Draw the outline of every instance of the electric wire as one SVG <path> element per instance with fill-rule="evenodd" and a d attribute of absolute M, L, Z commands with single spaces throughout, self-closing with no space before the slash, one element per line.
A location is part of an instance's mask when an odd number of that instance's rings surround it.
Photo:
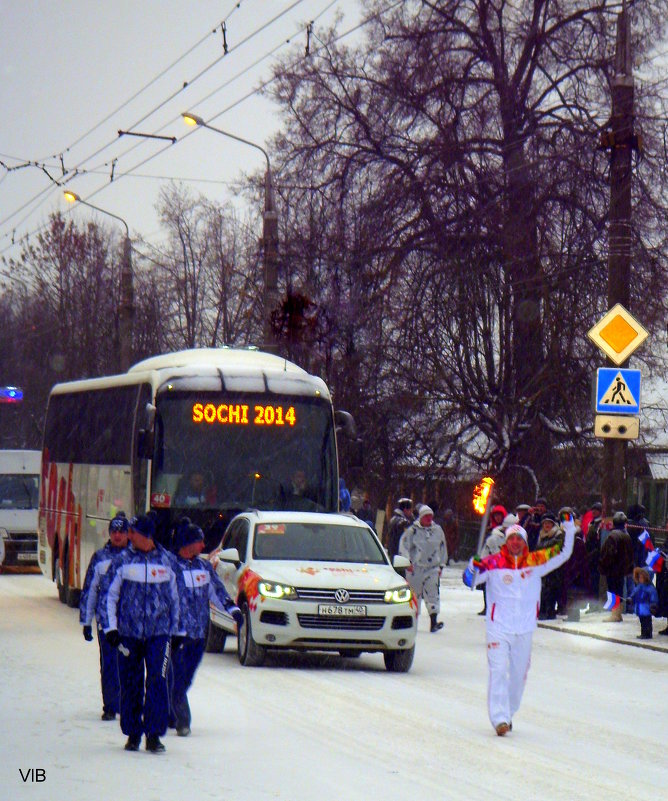
<path fill-rule="evenodd" d="M 183 86 L 169 97 L 167 101 L 163 101 L 133 124 L 131 128 L 135 127 L 161 108 L 170 100 L 192 85 L 214 66 L 220 62 L 226 55 L 242 46 L 294 8 L 304 2 L 304 0 L 296 0 L 290 6 L 252 32 L 233 47 L 212 62 L 189 81 L 184 82 Z M 83 165 L 118 141 L 118 137 L 115 138 L 99 148 L 93 153 L 78 163 L 75 167 L 68 170 L 61 177 L 61 181 L 70 180 L 77 175 L 78 171 Z M 0 221 L 0 226 L 2 226 L 36 200 L 41 199 L 45 191 L 40 191 L 18 209 Z M 129 152 L 140 146 L 146 142 L 138 142 L 125 152 Z M 22 218 L 21 223 L 16 223 L 15 228 L 19 226 L 26 218 Z M 228 17 L 236 10 L 236 6 Z M 52 155 L 50 159 L 56 157 Z"/>
<path fill-rule="evenodd" d="M 61 181 L 56 181 L 56 186 L 50 185 L 44 188 L 20 207 L 7 217 L 0 221 L 0 225 L 4 224 L 19 213 L 39 199 L 40 204 L 43 202 L 42 197 L 46 194 L 55 192 L 61 186 L 64 181 L 70 181 L 77 176 L 80 166 L 90 160 L 95 155 L 102 151 L 105 148 L 101 148 L 95 153 L 88 157 L 65 175 L 61 177 Z M 241 47 L 246 41 L 258 34 L 260 30 L 264 30 L 269 24 L 273 24 L 278 18 L 300 4 L 304 0 L 297 0 L 288 8 L 275 17 L 270 22 L 262 24 L 261 28 L 253 32 L 247 37 L 236 45 L 234 49 Z M 231 80 L 235 80 L 241 77 L 266 58 L 268 55 L 263 56 L 248 67 L 241 71 L 232 79 L 219 87 L 214 91 L 219 91 L 231 82 Z M 152 156 L 142 161 L 125 172 L 120 174 L 119 178 L 126 174 L 131 174 L 133 170 L 161 154 L 165 148 L 163 148 Z M 34 230 L 23 235 L 19 240 L 27 239 L 43 230 L 49 223 L 40 225 Z M 338 0 L 334 0 L 318 13 L 314 19 L 320 17 L 335 4 Z M 125 156 L 143 143 L 139 142 L 129 148 L 117 157 L 118 158 Z M 31 210 L 28 214 L 23 217 L 19 222 L 14 225 L 14 232 L 35 210 Z M 12 234 L 12 240 L 11 244 L 0 251 L 0 257 L 15 245 L 13 233 Z M 271 50 L 269 55 L 272 55 L 281 47 L 285 45 L 285 40 L 282 40 L 280 44 L 275 47 Z M 258 89 L 251 92 L 242 98 L 244 101 L 268 84 L 264 84 Z M 380 10 L 382 11 L 370 16 L 367 21 L 370 21 L 380 13 L 384 13 L 385 10 Z M 361 26 L 359 25 L 348 31 L 343 35 L 348 35 Z M 175 117 L 171 122 L 159 129 L 161 131 L 169 124 L 181 117 Z M 96 196 L 106 185 L 93 192 Z M 183 139 L 195 132 L 191 131 L 180 138 Z M 109 146 L 118 140 L 116 138 L 106 146 Z M 197 79 L 193 79 L 189 83 L 190 86 Z M 82 174 L 85 174 L 86 170 L 81 170 Z M 3 237 L 10 236 L 6 232 Z M 196 105 L 204 101 L 200 100 Z M 393 6 L 399 4 L 394 2 Z M 216 62 L 221 60 L 217 58 Z M 161 103 L 159 107 L 165 104 Z M 206 99 L 211 95 L 207 95 Z M 239 103 L 235 103 L 232 107 Z M 89 198 L 94 195 L 90 195 Z"/>

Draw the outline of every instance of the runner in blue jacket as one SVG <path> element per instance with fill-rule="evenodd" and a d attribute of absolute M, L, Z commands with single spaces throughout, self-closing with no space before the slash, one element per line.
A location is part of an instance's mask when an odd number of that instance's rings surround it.
<path fill-rule="evenodd" d="M 174 556 L 154 542 L 155 526 L 152 516 L 141 516 L 130 520 L 129 537 L 131 544 L 111 565 L 107 598 L 107 624 L 104 632 L 108 643 L 119 650 L 119 670 L 121 690 L 121 730 L 127 735 L 126 750 L 135 751 L 139 749 L 142 733 L 146 733 L 146 749 L 156 754 L 166 750 L 159 738 L 167 731 L 169 709 L 167 674 L 171 651 L 171 637 L 179 635 L 179 603 Z"/>
<path fill-rule="evenodd" d="M 185 518 L 176 530 L 174 546 L 176 552 L 177 572 L 177 581 L 180 603 L 180 627 L 185 636 L 173 642 L 171 681 L 171 721 L 180 737 L 190 735 L 191 714 L 187 694 L 204 653 L 209 622 L 209 602 L 213 603 L 241 625 L 243 621 L 243 615 L 227 592 L 222 582 L 209 562 L 199 556 L 204 546 L 204 536 L 202 529 Z"/>
<path fill-rule="evenodd" d="M 108 587 L 108 571 L 113 558 L 117 556 L 126 548 L 128 539 L 128 522 L 124 513 L 120 512 L 109 523 L 109 540 L 104 547 L 94 553 L 88 566 L 80 599 L 80 622 L 83 626 L 83 636 L 86 641 L 93 641 L 92 621 L 95 616 L 100 656 L 100 667 L 103 704 L 102 721 L 114 720 L 116 715 L 120 710 L 120 689 L 118 669 L 118 651 L 107 643 L 103 633 L 106 622 L 106 598 Z"/>

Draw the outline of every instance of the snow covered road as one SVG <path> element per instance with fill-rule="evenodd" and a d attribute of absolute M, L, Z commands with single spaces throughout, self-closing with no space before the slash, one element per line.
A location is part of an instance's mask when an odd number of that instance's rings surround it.
<path fill-rule="evenodd" d="M 620 801 L 661 795 L 668 773 L 664 752 L 666 724 L 665 685 L 668 654 L 540 629 L 535 633 L 532 665 L 523 704 L 509 736 L 497 738 L 487 718 L 484 622 L 477 614 L 482 596 L 459 585 L 455 569 L 445 577 L 442 596 L 444 631 L 430 636 L 425 615 L 421 616 L 414 666 L 408 675 L 387 674 L 380 655 L 365 655 L 356 660 L 322 655 L 278 655 L 263 668 L 241 668 L 231 641 L 223 655 L 206 655 L 190 694 L 193 722 L 190 738 L 166 737 L 167 754 L 127 753 L 118 723 L 101 722 L 97 644 L 83 641 L 76 611 L 59 604 L 54 586 L 41 575 L 0 575 L 0 767 L 0 801 L 30 800 L 69 801 L 153 801 L 278 799 L 284 801 L 356 801 L 364 799 L 443 799 L 537 801 Z"/>

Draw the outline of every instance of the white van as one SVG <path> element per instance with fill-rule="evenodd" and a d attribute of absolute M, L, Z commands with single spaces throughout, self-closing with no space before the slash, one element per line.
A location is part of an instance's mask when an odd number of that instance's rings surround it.
<path fill-rule="evenodd" d="M 41 452 L 36 450 L 0 450 L 0 567 L 11 566 L 32 566 L 37 564 L 39 477 L 41 466 Z"/>

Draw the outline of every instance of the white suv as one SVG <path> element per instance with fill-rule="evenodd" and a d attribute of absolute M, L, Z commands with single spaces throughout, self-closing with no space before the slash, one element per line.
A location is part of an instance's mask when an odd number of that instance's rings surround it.
<path fill-rule="evenodd" d="M 235 517 L 230 523 L 219 547 L 211 555 L 212 564 L 244 614 L 245 622 L 237 634 L 239 659 L 243 665 L 262 665 L 268 649 L 284 649 L 337 651 L 343 656 L 353 657 L 365 652 L 382 652 L 387 670 L 406 673 L 412 665 L 417 627 L 417 604 L 406 581 L 395 571 L 375 534 L 365 523 L 349 515 L 294 512 L 271 512 L 249 511 Z M 229 615 L 211 606 L 207 651 L 221 651 L 228 634 L 236 633 L 236 625 Z M 395 566 L 400 569 L 410 564 L 402 557 L 395 557 Z"/>

